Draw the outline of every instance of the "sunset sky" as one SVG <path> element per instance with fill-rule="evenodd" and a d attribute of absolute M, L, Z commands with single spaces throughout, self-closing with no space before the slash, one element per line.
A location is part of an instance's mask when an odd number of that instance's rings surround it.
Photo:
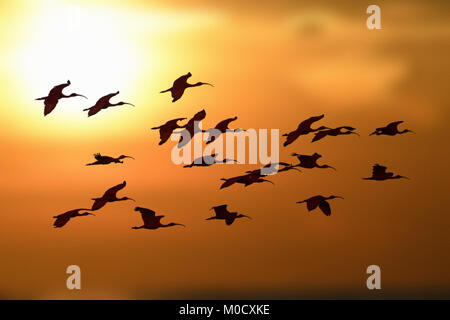
<path fill-rule="evenodd" d="M 448 147 L 450 44 L 449 2 L 443 1 L 257 1 L 61 1 L 0 1 L 0 191 L 2 195 L 0 215 L 0 299 L 128 299 L 239 298 L 450 297 L 450 237 Z M 170 156 L 174 141 L 158 146 L 159 134 L 149 129 L 176 117 L 191 117 L 203 108 L 207 114 L 202 126 L 206 129 L 227 118 L 238 116 L 231 128 L 280 129 L 280 135 L 294 130 L 303 119 L 325 113 L 318 125 L 335 126 L 352 125 L 361 135 L 330 137 L 311 144 L 311 134 L 286 147 L 280 146 L 280 161 L 297 162 L 291 153 L 322 154 L 321 162 L 337 167 L 337 171 L 315 169 L 284 173 L 269 178 L 276 184 L 257 184 L 244 188 L 240 184 L 219 191 L 221 180 L 262 166 L 245 164 L 186 169 L 172 163 Z M 138 200 L 108 204 L 95 215 L 74 219 L 61 229 L 52 228 L 53 216 L 72 209 L 92 206 L 92 199 L 126 179 L 127 187 L 118 194 Z M 140 215 L 132 209 L 138 205 L 165 215 L 164 221 L 184 223 L 186 227 L 151 230 L 132 230 L 131 226 L 142 225 Z M 88 96 L 61 100 L 53 112 L 44 118 L 42 102 L 34 100 L 68 79 L 72 84 L 63 91 Z M 188 89 L 181 99 L 173 104 L 169 94 L 160 94 L 178 77 L 191 71 L 191 82 L 209 82 L 215 85 Z M 327 218 L 319 211 L 309 212 L 297 202 L 317 194 L 342 196 L 346 199 L 331 201 L 333 214 Z M 212 206 L 226 204 L 234 211 L 252 216 L 252 220 L 239 219 L 229 227 L 222 221 L 206 221 Z M 93 105 L 101 96 L 120 90 L 120 94 L 111 101 L 127 101 L 136 105 L 107 109 L 90 118 L 82 110 Z M 375 182 L 360 180 L 368 175 L 376 162 L 412 180 Z M 96 152 L 114 156 L 127 153 L 137 159 L 120 164 L 85 167 Z M 367 136 L 375 129 L 397 120 L 406 121 L 400 126 L 418 133 L 387 137 Z M 373 263 L 381 267 L 382 291 L 372 292 L 366 288 L 366 268 Z M 66 289 L 66 267 L 73 264 L 81 266 L 82 290 Z M 381 9 L 381 30 L 367 30 L 367 5 L 376 3 Z"/>

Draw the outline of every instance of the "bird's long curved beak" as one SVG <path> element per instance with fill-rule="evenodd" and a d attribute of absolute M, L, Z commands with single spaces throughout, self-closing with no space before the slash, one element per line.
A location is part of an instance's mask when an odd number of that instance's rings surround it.
<path fill-rule="evenodd" d="M 401 176 L 401 178 L 406 178 L 404 179 L 412 180 L 410 178 L 405 176 Z"/>
<path fill-rule="evenodd" d="M 132 200 L 132 201 L 136 202 L 136 200 L 131 198 L 128 198 L 128 200 Z"/>
<path fill-rule="evenodd" d="M 352 132 L 350 133 L 355 134 L 360 137 L 360 136 L 361 135 L 356 132 Z"/>
<path fill-rule="evenodd" d="M 212 86 L 213 87 L 215 86 L 209 83 L 203 83 L 203 84 Z"/>
<path fill-rule="evenodd" d="M 87 99 L 89 99 L 85 96 L 80 94 L 78 94 L 78 96 L 83 97 Z"/>
<path fill-rule="evenodd" d="M 174 223 L 174 225 L 176 225 L 186 227 L 185 225 L 177 223 Z"/>
<path fill-rule="evenodd" d="M 241 215 L 244 217 L 248 218 L 249 219 L 253 219 L 251 217 L 246 215 Z"/>
<path fill-rule="evenodd" d="M 336 171 L 337 171 L 337 169 L 331 166 L 327 166 L 330 168 Z"/>
<path fill-rule="evenodd" d="M 335 196 L 335 198 L 342 199 L 344 199 L 344 197 L 340 196 Z"/>
<path fill-rule="evenodd" d="M 134 108 L 135 106 L 135 105 L 131 103 L 127 103 L 125 102 L 124 104 L 133 106 Z"/>
<path fill-rule="evenodd" d="M 97 216 L 95 214 L 91 213 L 88 214 L 90 215 Z"/>
<path fill-rule="evenodd" d="M 415 134 L 417 133 L 411 130 L 407 131 L 414 134 Z"/>
<path fill-rule="evenodd" d="M 135 158 L 131 156 L 125 156 L 125 158 L 130 158 L 134 160 L 135 160 Z"/>

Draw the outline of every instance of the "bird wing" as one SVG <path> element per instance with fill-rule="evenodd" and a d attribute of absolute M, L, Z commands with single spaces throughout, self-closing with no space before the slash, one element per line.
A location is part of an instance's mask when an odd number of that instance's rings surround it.
<path fill-rule="evenodd" d="M 307 199 L 307 207 L 308 211 L 312 211 L 312 210 L 316 209 L 320 202 L 321 202 L 322 198 L 321 196 L 316 196 L 309 199 Z"/>
<path fill-rule="evenodd" d="M 85 110 L 88 110 L 88 116 L 90 116 L 94 115 L 100 111 L 102 110 L 102 106 L 98 101 L 95 105 Z"/>
<path fill-rule="evenodd" d="M 92 206 L 91 210 L 98 210 L 104 206 L 108 201 L 106 197 L 104 196 L 103 196 L 100 198 L 94 199 L 93 198 L 94 202 Z"/>
<path fill-rule="evenodd" d="M 327 136 L 329 132 L 329 130 L 323 130 L 325 131 L 320 131 L 315 134 L 313 140 L 312 138 L 312 142 L 317 141 Z"/>
<path fill-rule="evenodd" d="M 101 160 L 105 160 L 112 159 L 111 157 L 107 156 L 103 156 L 99 153 L 95 153 L 97 154 L 94 154 L 95 159 L 101 161 Z"/>
<path fill-rule="evenodd" d="M 70 85 L 69 83 L 65 83 L 63 84 L 57 85 L 52 88 L 49 92 L 48 96 L 54 96 L 58 97 L 62 95 L 62 92 L 64 88 Z"/>
<path fill-rule="evenodd" d="M 63 227 L 71 218 L 72 216 L 73 215 L 65 213 L 67 214 L 62 214 L 56 217 L 56 221 L 55 219 L 53 226 L 58 228 Z"/>
<path fill-rule="evenodd" d="M 176 87 L 174 86 L 171 91 L 171 95 L 173 99 L 173 103 L 174 102 L 180 99 L 184 93 L 185 89 L 185 87 Z"/>
<path fill-rule="evenodd" d="M 108 104 L 110 99 L 118 94 L 119 93 L 110 93 L 112 94 L 108 94 L 98 99 L 98 102 L 97 100 L 96 105 L 100 105 L 102 106 L 106 104 Z"/>
<path fill-rule="evenodd" d="M 46 115 L 52 112 L 55 108 L 59 100 L 59 99 L 57 96 L 53 95 L 49 95 L 44 101 L 44 115 Z"/>
<path fill-rule="evenodd" d="M 287 134 L 287 136 L 286 140 L 283 144 L 283 146 L 286 146 L 292 143 L 301 135 L 301 131 L 297 129 L 297 130 L 291 132 Z"/>
<path fill-rule="evenodd" d="M 160 145 L 164 143 L 169 139 L 173 132 L 176 128 L 175 128 L 172 126 L 168 126 L 164 125 L 166 126 L 161 127 L 159 132 L 160 136 Z"/>
<path fill-rule="evenodd" d="M 217 129 L 222 132 L 225 132 L 228 127 L 229 124 L 234 121 L 237 120 L 237 117 L 232 117 L 234 118 L 229 118 L 222 121 L 218 123 L 215 127 Z"/>
<path fill-rule="evenodd" d="M 173 88 L 180 87 L 185 87 L 186 84 L 189 77 L 191 77 L 191 75 L 187 74 L 185 75 L 183 75 L 176 79 L 173 83 Z"/>
<path fill-rule="evenodd" d="M 386 171 L 387 167 L 376 164 L 376 165 L 373 166 L 372 172 L 372 176 L 382 175 L 386 173 Z"/>
<path fill-rule="evenodd" d="M 196 121 L 198 122 L 202 120 L 206 117 L 206 112 L 203 110 L 202 110 L 198 112 L 189 120 L 189 123 L 195 124 L 193 123 Z"/>
<path fill-rule="evenodd" d="M 227 179 L 225 179 L 225 182 L 221 185 L 220 189 L 222 189 L 228 187 L 232 185 L 242 178 L 242 176 L 238 176 L 240 177 L 235 177 Z"/>
<path fill-rule="evenodd" d="M 144 223 L 144 225 L 146 225 L 154 223 L 155 217 L 155 212 L 152 210 L 144 208 L 140 208 L 139 211 L 141 212 L 141 216 Z"/>
<path fill-rule="evenodd" d="M 331 214 L 331 209 L 329 203 L 325 200 L 323 200 L 319 202 L 319 207 L 326 216 L 330 216 Z"/>
<path fill-rule="evenodd" d="M 230 225 L 234 222 L 235 218 L 233 217 L 225 219 L 226 225 Z"/>
<path fill-rule="evenodd" d="M 115 196 L 117 192 L 126 187 L 126 181 L 124 181 L 124 182 L 113 187 L 109 189 L 104 193 L 103 197 Z"/>
<path fill-rule="evenodd" d="M 319 116 L 314 116 L 307 119 L 303 121 L 298 125 L 297 130 L 304 130 L 311 129 L 311 125 L 315 122 L 321 120 L 324 116 L 324 114 L 323 114 Z"/>
<path fill-rule="evenodd" d="M 85 210 L 83 211 L 88 211 L 91 209 L 84 208 L 80 208 L 78 209 L 74 209 L 63 213 L 54 217 L 55 218 L 57 218 L 68 215 L 68 216 L 72 217 L 75 214 L 80 213 L 78 212 Z"/>
<path fill-rule="evenodd" d="M 345 129 L 350 131 L 354 131 L 356 129 L 354 127 L 348 126 L 342 126 L 338 128 L 341 129 Z"/>
<path fill-rule="evenodd" d="M 226 204 L 222 205 L 213 207 L 214 210 L 217 217 L 220 218 L 226 218 L 230 216 L 230 213 L 227 209 L 227 205 Z"/>
<path fill-rule="evenodd" d="M 393 122 L 387 125 L 386 128 L 393 131 L 397 131 L 396 130 L 399 124 L 403 123 L 405 121 L 397 121 Z"/>

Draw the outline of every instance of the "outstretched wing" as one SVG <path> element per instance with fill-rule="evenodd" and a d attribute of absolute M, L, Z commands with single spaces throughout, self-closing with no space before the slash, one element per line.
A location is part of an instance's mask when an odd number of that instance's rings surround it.
<path fill-rule="evenodd" d="M 141 212 L 141 216 L 144 223 L 144 225 L 150 225 L 154 223 L 155 219 L 155 213 L 153 210 L 145 208 L 140 208 L 139 211 Z"/>
<path fill-rule="evenodd" d="M 44 101 L 44 116 L 45 116 L 52 112 L 55 108 L 59 100 L 59 98 L 55 95 L 49 95 Z"/>
<path fill-rule="evenodd" d="M 374 176 L 381 175 L 385 174 L 386 172 L 387 167 L 379 165 L 380 164 L 375 164 L 373 167 L 372 171 L 372 175 Z"/>
<path fill-rule="evenodd" d="M 302 131 L 297 128 L 298 129 L 287 134 L 287 136 L 286 140 L 283 144 L 283 146 L 286 146 L 292 143 L 300 136 L 301 132 Z"/>
<path fill-rule="evenodd" d="M 213 207 L 214 210 L 217 217 L 220 218 L 224 218 L 224 219 L 229 217 L 230 215 L 229 211 L 227 209 L 227 205 L 226 204 L 222 205 Z"/>
<path fill-rule="evenodd" d="M 103 107 L 106 104 L 108 104 L 110 99 L 118 94 L 120 92 L 115 92 L 117 93 L 111 93 L 104 96 L 98 99 L 98 102 L 97 100 L 96 105 L 99 105 Z"/>
<path fill-rule="evenodd" d="M 393 122 L 387 125 L 386 128 L 390 130 L 395 131 L 397 129 L 398 125 L 404 122 L 405 121 L 395 121 L 397 122 Z"/>
<path fill-rule="evenodd" d="M 175 129 L 173 125 L 167 125 L 167 124 L 162 127 L 161 127 L 159 132 L 160 136 L 160 140 L 159 145 L 161 145 L 167 141 L 170 137 Z"/>
<path fill-rule="evenodd" d="M 331 209 L 329 204 L 326 200 L 322 200 L 321 202 L 320 200 L 319 207 L 326 216 L 330 216 L 331 214 Z"/>
<path fill-rule="evenodd" d="M 311 129 L 311 125 L 315 122 L 321 120 L 324 116 L 324 114 L 323 114 L 319 116 L 314 116 L 307 119 L 302 122 L 298 125 L 297 130 L 304 130 Z"/>
<path fill-rule="evenodd" d="M 69 82 L 54 86 L 50 91 L 48 95 L 49 96 L 54 96 L 58 97 L 62 95 L 62 93 L 63 89 L 70 85 L 70 82 Z"/>
<path fill-rule="evenodd" d="M 322 198 L 321 196 L 316 196 L 306 200 L 307 202 L 307 207 L 308 211 L 312 211 L 312 210 L 316 209 L 320 202 L 321 202 Z"/>
<path fill-rule="evenodd" d="M 230 217 L 232 218 L 225 219 L 226 225 L 230 225 L 234 222 L 235 218 L 234 217 Z"/>
<path fill-rule="evenodd" d="M 220 189 L 222 189 L 230 186 L 237 182 L 241 177 L 240 175 L 239 177 L 235 177 L 227 179 L 225 179 L 225 182 L 221 185 Z"/>
<path fill-rule="evenodd" d="M 321 131 L 317 132 L 312 140 L 312 142 L 320 140 L 327 136 L 329 132 L 329 130 L 323 130 L 325 131 Z"/>
<path fill-rule="evenodd" d="M 56 220 L 54 222 L 53 226 L 57 228 L 63 227 L 71 218 L 72 216 L 73 215 L 65 213 L 67 214 L 62 214 L 58 216 L 56 216 Z"/>
<path fill-rule="evenodd" d="M 101 110 L 102 110 L 102 106 L 101 105 L 97 103 L 97 104 L 87 109 L 84 110 L 88 110 L 88 116 L 92 116 L 96 114 Z"/>
<path fill-rule="evenodd" d="M 102 160 L 104 158 L 100 153 L 96 153 L 95 155 L 94 153 L 94 156 L 96 160 Z"/>
<path fill-rule="evenodd" d="M 117 192 L 126 187 L 126 181 L 123 181 L 123 183 L 117 185 L 109 189 L 104 193 L 103 197 L 115 196 Z"/>
<path fill-rule="evenodd" d="M 237 116 L 235 117 L 226 119 L 218 123 L 215 127 L 215 129 L 220 130 L 218 131 L 225 132 L 227 128 L 228 130 L 228 125 L 232 122 L 236 120 L 237 120 Z"/>

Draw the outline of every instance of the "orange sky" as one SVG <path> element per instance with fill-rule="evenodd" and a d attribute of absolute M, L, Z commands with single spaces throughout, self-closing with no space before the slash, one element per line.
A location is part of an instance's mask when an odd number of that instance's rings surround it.
<path fill-rule="evenodd" d="M 261 1 L 258 6 L 230 0 L 216 5 L 206 2 L 152 1 L 41 1 L 2 1 L 0 5 L 0 85 L 1 201 L 0 222 L 4 229 L 0 237 L 0 298 L 68 299 L 242 298 L 363 297 L 410 297 L 425 293 L 449 297 L 450 279 L 448 193 L 447 146 L 448 91 L 450 27 L 446 2 L 380 2 L 383 30 L 369 31 L 366 27 L 365 3 L 357 1 Z M 233 128 L 280 129 L 281 134 L 293 130 L 301 120 L 324 113 L 323 126 L 353 125 L 362 135 L 331 138 L 311 144 L 307 136 L 280 150 L 280 160 L 292 162 L 291 152 L 323 154 L 323 161 L 338 169 L 284 173 L 270 178 L 276 185 L 260 184 L 243 189 L 241 185 L 219 190 L 220 178 L 235 176 L 258 165 L 239 165 L 186 169 L 172 163 L 170 157 L 173 141 L 158 147 L 158 133 L 149 129 L 175 117 L 189 117 L 203 108 L 207 113 L 202 127 L 211 127 L 224 118 L 238 116 Z M 91 199 L 124 180 L 129 184 L 120 194 L 137 199 L 137 204 L 166 215 L 166 222 L 175 221 L 188 226 L 154 231 L 130 229 L 142 223 L 131 202 L 109 204 L 95 216 L 75 219 L 62 229 L 52 229 L 52 216 L 74 208 L 91 206 Z M 71 79 L 72 85 L 64 91 L 82 93 L 90 99 L 68 98 L 44 119 L 42 102 L 33 100 L 46 94 L 51 87 Z M 177 77 L 191 71 L 191 82 L 204 81 L 216 86 L 190 89 L 178 102 L 171 104 L 169 94 L 161 94 Z M 345 196 L 345 200 L 332 201 L 333 215 L 327 218 L 319 212 L 307 213 L 306 208 L 295 203 L 316 194 Z M 228 203 L 230 209 L 253 216 L 253 220 L 237 220 L 230 228 L 219 222 L 203 220 L 210 215 L 210 206 Z M 137 106 L 108 109 L 88 119 L 82 109 L 93 105 L 100 96 L 120 90 L 117 100 L 130 101 Z M 373 163 L 382 163 L 397 173 L 410 177 L 409 181 L 363 182 L 360 178 L 369 175 Z M 418 133 L 393 137 L 367 137 L 371 130 L 395 120 L 405 120 L 404 126 Z M 111 155 L 129 154 L 137 158 L 120 165 L 85 167 L 96 152 Z M 378 264 L 382 271 L 382 292 L 369 292 L 365 286 L 367 265 Z M 80 265 L 82 273 L 82 291 L 68 291 L 65 285 L 67 265 Z"/>

